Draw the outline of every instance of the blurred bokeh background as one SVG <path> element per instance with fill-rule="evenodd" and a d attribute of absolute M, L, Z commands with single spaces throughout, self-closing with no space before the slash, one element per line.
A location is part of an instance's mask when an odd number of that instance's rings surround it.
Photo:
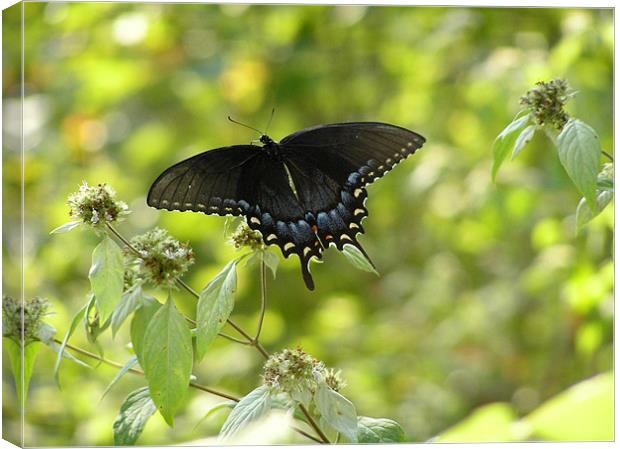
<path fill-rule="evenodd" d="M 604 149 L 612 153 L 612 94 L 613 18 L 611 10 L 562 9 L 270 6 L 178 4 L 25 3 L 25 297 L 48 297 L 54 308 L 48 320 L 62 335 L 87 294 L 91 250 L 99 239 L 86 229 L 50 237 L 49 231 L 68 220 L 66 198 L 83 181 L 110 184 L 133 211 L 118 229 L 129 237 L 159 225 L 193 246 L 198 261 L 185 280 L 199 290 L 236 254 L 224 235 L 225 218 L 148 209 L 144 199 L 151 182 L 166 166 L 213 147 L 250 142 L 257 135 L 226 120 L 227 115 L 262 129 L 275 106 L 275 116 L 269 134 L 275 139 L 314 124 L 361 120 L 383 121 L 409 127 L 428 138 L 425 147 L 369 189 L 367 233 L 360 239 L 382 273 L 380 278 L 354 269 L 336 250 L 327 251 L 324 264 L 314 266 L 315 293 L 304 289 L 296 259 L 282 261 L 276 281 L 271 279 L 263 342 L 270 352 L 297 345 L 331 366 L 341 368 L 349 386 L 342 392 L 356 404 L 359 415 L 393 418 L 402 424 L 411 442 L 425 441 L 454 425 L 482 405 L 499 402 L 518 418 L 578 381 L 612 369 L 613 206 L 575 236 L 574 213 L 579 198 L 548 140 L 539 134 L 516 161 L 504 164 L 495 186 L 490 179 L 492 141 L 519 109 L 518 98 L 537 81 L 563 76 L 579 93 L 567 110 L 597 129 Z M 61 370 L 62 391 L 56 387 L 52 374 L 56 354 L 42 348 L 36 363 L 25 415 L 26 445 L 111 445 L 112 425 L 124 396 L 145 383 L 140 377 L 127 376 L 103 399 L 99 399 L 116 370 L 102 365 L 92 371 L 66 361 Z M 243 396 L 259 382 L 261 360 L 251 349 L 219 340 L 195 372 L 200 382 Z M 19 208 L 6 206 L 20 189 L 18 135 L 4 131 L 4 293 L 19 296 L 18 248 Z M 224 414 L 195 425 L 217 398 L 195 391 L 171 430 L 158 415 L 151 419 L 138 443 L 159 445 L 184 442 L 216 434 Z M 19 30 L 19 15 L 4 14 L 4 120 L 17 120 L 19 109 L 19 40 L 9 49 L 7 38 Z M 252 330 L 258 313 L 258 271 L 241 268 L 234 320 Z M 127 325 L 113 340 L 109 332 L 100 338 L 107 357 L 124 363 L 130 357 Z M 3 419 L 6 427 L 16 423 L 15 394 L 5 358 L 3 384 Z M 174 295 L 186 313 L 193 313 L 193 299 L 181 291 Z M 80 327 L 71 342 L 93 351 Z"/>

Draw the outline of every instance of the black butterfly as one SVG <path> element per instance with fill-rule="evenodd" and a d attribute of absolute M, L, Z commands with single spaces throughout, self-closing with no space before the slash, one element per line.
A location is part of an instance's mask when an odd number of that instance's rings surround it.
<path fill-rule="evenodd" d="M 285 257 L 296 253 L 300 259 L 303 278 L 308 289 L 313 290 L 314 285 L 309 269 L 311 257 L 321 259 L 323 250 L 333 244 L 341 251 L 346 244 L 354 245 L 370 260 L 357 240 L 356 235 L 364 232 L 360 221 L 369 214 L 364 205 L 367 195 L 365 187 L 382 176 L 424 144 L 425 137 L 401 127 L 377 122 L 356 122 L 322 125 L 299 131 L 286 137 L 279 144 L 263 133 L 259 139 L 263 146 L 239 145 L 220 148 L 202 153 L 178 163 L 164 171 L 151 186 L 147 200 L 148 205 L 161 209 L 202 212 L 208 214 L 245 216 L 251 229 L 260 231 L 266 245 L 277 244 Z"/>

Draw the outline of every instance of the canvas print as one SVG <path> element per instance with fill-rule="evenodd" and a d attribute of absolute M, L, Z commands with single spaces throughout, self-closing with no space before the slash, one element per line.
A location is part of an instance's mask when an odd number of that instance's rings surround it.
<path fill-rule="evenodd" d="M 2 245 L 3 439 L 21 446 L 229 445 L 555 441 L 614 441 L 613 310 L 613 67 L 614 33 L 612 8 L 528 8 L 80 2 L 23 2 L 3 10 L 3 226 Z"/>

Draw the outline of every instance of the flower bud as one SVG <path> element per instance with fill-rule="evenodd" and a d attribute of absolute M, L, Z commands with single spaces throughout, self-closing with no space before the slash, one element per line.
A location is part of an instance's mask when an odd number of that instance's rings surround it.
<path fill-rule="evenodd" d="M 235 247 L 235 248 L 240 249 L 244 247 L 248 247 L 252 250 L 264 249 L 264 244 L 260 232 L 253 230 L 243 221 L 238 227 L 231 237 L 231 241 Z"/>
<path fill-rule="evenodd" d="M 26 302 L 22 305 L 21 301 L 16 300 L 9 296 L 4 296 L 2 306 L 3 313 L 2 316 L 3 336 L 10 338 L 19 343 L 24 339 L 24 344 L 27 344 L 37 339 L 37 335 L 42 322 L 42 318 L 46 315 L 49 308 L 49 301 L 36 297 Z"/>
<path fill-rule="evenodd" d="M 193 252 L 189 244 L 180 242 L 169 235 L 167 231 L 158 227 L 146 233 L 135 237 L 131 241 L 132 246 L 138 252 L 139 256 L 132 250 L 126 249 L 127 265 L 125 276 L 125 283 L 133 285 L 138 278 L 159 286 L 172 286 L 177 278 L 183 275 L 194 262 Z M 137 269 L 137 273 L 132 271 Z"/>
<path fill-rule="evenodd" d="M 567 102 L 575 93 L 570 90 L 566 81 L 561 79 L 554 79 L 547 83 L 543 81 L 536 83 L 536 87 L 528 91 L 525 96 L 521 97 L 520 103 L 529 108 L 536 124 L 541 125 L 549 124 L 555 127 L 556 129 L 561 130 L 568 120 L 569 116 L 564 110 L 564 106 Z"/>
<path fill-rule="evenodd" d="M 92 226 L 99 227 L 109 223 L 113 223 L 119 220 L 124 215 L 128 214 L 128 206 L 122 201 L 115 200 L 115 193 L 112 188 L 105 184 L 99 184 L 96 186 L 89 186 L 85 181 L 80 187 L 78 191 L 70 195 L 68 199 L 68 203 L 71 217 L 81 221 Z"/>

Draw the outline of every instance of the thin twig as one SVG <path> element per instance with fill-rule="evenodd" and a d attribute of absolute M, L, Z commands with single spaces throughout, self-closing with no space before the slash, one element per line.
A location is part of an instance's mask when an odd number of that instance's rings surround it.
<path fill-rule="evenodd" d="M 240 335 L 244 337 L 247 343 L 236 339 L 227 335 L 224 337 L 236 342 L 253 346 L 265 359 L 269 359 L 269 354 L 258 340 L 262 323 L 264 316 L 264 310 L 261 306 L 261 318 L 259 324 L 259 331 L 255 339 L 253 338 L 233 321 L 228 318 L 227 323 L 237 331 Z M 330 444 L 330 441 L 304 406 L 300 403 L 300 407 L 309 424 L 324 443 Z M 139 256 L 142 257 L 139 251 L 112 226 L 108 222 L 106 226 L 118 239 Z M 264 258 L 261 262 L 261 279 L 262 283 L 261 288 L 261 303 L 263 307 L 266 303 L 266 279 L 264 282 L 265 273 Z M 199 294 L 180 278 L 174 280 L 189 293 L 197 299 L 199 298 Z M 223 397 L 223 393 L 212 391 L 206 387 L 189 384 L 196 388 L 201 389 Z M 91 353 L 96 358 L 103 362 L 104 360 Z"/>
<path fill-rule="evenodd" d="M 608 153 L 607 152 L 602 150 L 602 154 L 606 156 L 612 163 L 614 162 L 614 158 Z"/>
<path fill-rule="evenodd" d="M 100 362 L 119 369 L 123 369 L 123 365 L 117 362 L 105 358 L 84 349 L 66 343 L 65 347 L 68 348 L 77 353 L 91 358 Z M 220 397 L 238 402 L 239 399 L 226 393 L 220 392 L 209 387 L 192 382 L 189 383 L 191 387 L 207 392 Z M 136 375 L 144 376 L 145 375 L 143 371 L 132 368 L 126 371 Z M 55 339 L 54 341 L 59 344 L 63 343 L 59 340 Z"/>
<path fill-rule="evenodd" d="M 330 444 L 330 442 L 328 438 L 324 433 L 310 414 L 303 404 L 299 404 L 299 406 L 302 412 L 308 421 L 310 425 L 319 436 L 323 443 Z"/>
<path fill-rule="evenodd" d="M 67 343 L 65 347 L 77 353 L 88 357 L 108 365 L 119 369 L 123 369 L 123 365 L 117 362 L 107 359 L 82 348 L 77 347 Z M 190 382 L 189 386 L 195 389 L 209 393 L 233 401 L 238 402 L 241 400 L 234 396 L 215 390 L 211 388 L 194 382 Z M 298 427 L 292 426 L 293 429 L 300 434 L 316 442 L 322 443 L 322 441 L 304 431 Z M 146 376 L 143 371 L 131 368 L 126 371 L 132 374 L 142 376 Z M 53 340 L 58 344 L 62 344 L 61 340 L 55 339 Z"/>
<path fill-rule="evenodd" d="M 260 276 L 261 298 L 261 305 L 259 318 L 257 328 L 256 334 L 254 338 L 254 342 L 258 343 L 261 332 L 265 314 L 266 308 L 266 268 L 264 258 L 264 254 L 265 253 L 261 254 L 260 269 Z"/>

